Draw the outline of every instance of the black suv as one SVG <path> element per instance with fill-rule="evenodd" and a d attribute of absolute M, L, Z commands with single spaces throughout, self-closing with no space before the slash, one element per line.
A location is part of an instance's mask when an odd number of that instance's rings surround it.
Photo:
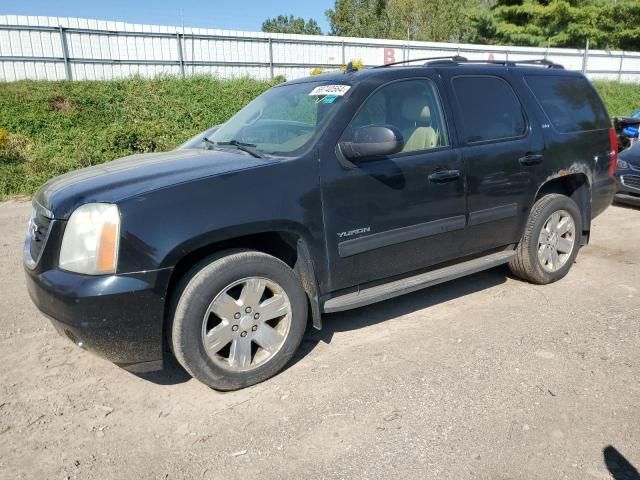
<path fill-rule="evenodd" d="M 65 337 L 133 372 L 161 368 L 170 351 L 190 374 L 215 389 L 230 390 L 254 384 L 275 375 L 296 352 L 309 320 L 319 330 L 323 313 L 353 309 L 508 262 L 516 276 L 541 285 L 565 277 L 582 245 L 588 242 L 592 219 L 610 205 L 615 192 L 616 139 L 606 109 L 587 78 L 547 62 L 473 62 L 457 57 L 427 61 L 419 66 L 389 66 L 324 74 L 284 83 L 262 94 L 221 126 L 215 127 L 172 152 L 132 156 L 67 174 L 46 183 L 35 196 L 24 252 L 29 295 Z"/>

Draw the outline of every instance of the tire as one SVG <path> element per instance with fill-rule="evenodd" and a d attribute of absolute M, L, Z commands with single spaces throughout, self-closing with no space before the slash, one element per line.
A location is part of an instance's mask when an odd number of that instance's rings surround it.
<path fill-rule="evenodd" d="M 566 276 L 576 258 L 580 245 L 582 231 L 581 212 L 577 204 L 567 196 L 559 194 L 548 194 L 538 200 L 533 206 L 522 238 L 515 250 L 516 254 L 508 264 L 513 274 L 522 279 L 537 284 L 546 284 L 554 282 Z M 570 231 L 560 234 L 567 227 L 568 223 L 558 224 L 554 218 L 559 218 L 561 223 L 569 217 L 573 223 L 572 236 Z M 566 241 L 572 241 L 571 252 L 560 253 L 557 249 L 568 250 Z M 554 265 L 554 258 L 561 260 L 558 264 Z M 545 234 L 541 237 L 542 229 L 545 228 Z M 555 213 L 560 216 L 552 218 Z M 552 255 L 556 248 L 556 256 Z"/>
<path fill-rule="evenodd" d="M 241 251 L 235 250 L 211 257 L 197 264 L 183 279 L 174 299 L 174 312 L 171 330 L 171 343 L 174 354 L 179 362 L 194 378 L 215 389 L 225 391 L 240 389 L 263 381 L 277 374 L 291 358 L 299 346 L 305 331 L 307 322 L 307 298 L 297 277 L 290 267 L 275 257 L 256 251 Z"/>

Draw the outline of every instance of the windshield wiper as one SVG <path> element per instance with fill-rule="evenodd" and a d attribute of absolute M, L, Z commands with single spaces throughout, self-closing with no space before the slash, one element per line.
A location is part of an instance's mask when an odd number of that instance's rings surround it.
<path fill-rule="evenodd" d="M 266 158 L 262 153 L 255 149 L 256 145 L 249 143 L 241 142 L 237 140 L 233 139 L 229 141 L 213 142 L 205 138 L 205 141 L 221 146 L 234 146 L 240 150 L 244 151 L 257 158 Z"/>

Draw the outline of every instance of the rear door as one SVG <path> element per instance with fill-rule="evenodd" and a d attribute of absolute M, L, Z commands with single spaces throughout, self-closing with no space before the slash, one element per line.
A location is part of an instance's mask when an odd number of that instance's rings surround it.
<path fill-rule="evenodd" d="M 532 173 L 544 160 L 544 139 L 536 122 L 528 116 L 520 98 L 512 86 L 509 73 L 506 69 L 492 74 L 451 74 L 448 83 L 453 99 L 456 123 L 465 167 L 467 186 L 467 198 L 468 232 L 463 250 L 465 254 L 473 254 L 517 242 L 520 238 L 528 210 L 531 197 L 535 194 L 535 184 Z"/>

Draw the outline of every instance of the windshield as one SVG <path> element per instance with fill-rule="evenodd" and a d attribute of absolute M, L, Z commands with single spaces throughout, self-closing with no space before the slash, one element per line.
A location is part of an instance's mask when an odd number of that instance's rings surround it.
<path fill-rule="evenodd" d="M 308 145 L 312 138 L 323 127 L 330 115 L 342 102 L 350 87 L 346 85 L 327 84 L 327 82 L 308 82 L 306 83 L 284 85 L 270 89 L 252 101 L 224 124 L 197 136 L 185 144 L 182 148 L 215 148 L 215 144 L 220 144 L 229 149 L 229 142 L 250 145 L 255 149 L 263 153 L 286 156 L 293 155 Z"/>

